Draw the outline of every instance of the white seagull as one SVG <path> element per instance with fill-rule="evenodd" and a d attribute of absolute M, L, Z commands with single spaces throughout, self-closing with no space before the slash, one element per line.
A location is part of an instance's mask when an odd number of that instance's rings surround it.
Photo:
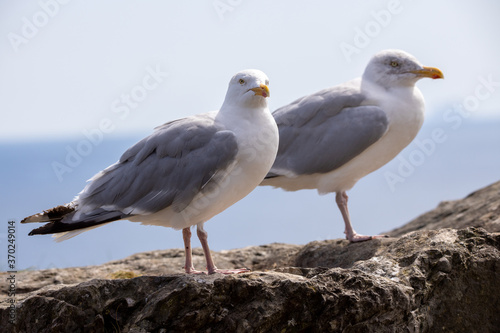
<path fill-rule="evenodd" d="M 361 77 L 298 99 L 290 104 L 276 110 L 273 114 L 279 128 L 280 140 L 278 153 L 275 162 L 262 185 L 269 185 L 291 191 L 303 189 L 317 189 L 320 194 L 336 192 L 336 202 L 344 219 L 346 238 L 351 242 L 363 241 L 382 236 L 366 236 L 357 234 L 352 227 L 348 210 L 348 197 L 346 192 L 354 186 L 358 180 L 381 167 L 391 160 L 414 139 L 423 123 L 424 117 L 424 100 L 420 90 L 414 85 L 418 80 L 425 77 L 434 79 L 445 78 L 438 68 L 423 67 L 417 59 L 404 51 L 396 50 L 384 50 L 373 56 Z"/>
<path fill-rule="evenodd" d="M 249 194 L 264 178 L 274 162 L 278 147 L 278 128 L 267 106 L 269 80 L 263 72 L 256 70 L 245 70 L 236 74 L 230 81 L 225 99 L 219 111 L 178 119 L 157 127 L 153 133 L 127 150 L 116 163 L 95 175 L 88 184 L 71 203 L 59 206 L 26 218 L 21 222 L 49 222 L 43 226 L 31 231 L 30 235 L 55 233 L 59 240 L 65 240 L 87 230 L 118 220 L 127 220 L 148 225 L 155 225 L 182 229 L 185 248 L 185 273 L 201 273 L 193 268 L 190 240 L 191 236 L 190 226 L 195 225 L 205 255 L 208 273 L 220 272 L 226 274 L 244 272 L 248 269 L 222 270 L 217 268 L 212 259 L 207 240 L 207 232 L 202 228 L 205 222 Z"/>

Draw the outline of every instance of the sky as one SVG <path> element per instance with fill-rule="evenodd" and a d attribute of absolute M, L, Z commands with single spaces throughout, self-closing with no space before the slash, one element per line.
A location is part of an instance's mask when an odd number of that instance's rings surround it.
<path fill-rule="evenodd" d="M 439 67 L 445 74 L 446 82 L 420 82 L 430 110 L 450 104 L 473 92 L 480 76 L 491 76 L 500 81 L 500 43 L 496 42 L 500 24 L 497 19 L 500 3 L 486 0 L 480 4 L 463 1 L 353 1 L 346 3 L 315 1 L 304 5 L 304 1 L 203 1 L 196 4 L 168 1 L 113 1 L 41 0 L 17 2 L 0 1 L 0 72 L 0 98 L 4 119 L 0 125 L 0 141 L 33 140 L 68 137 L 82 137 L 85 130 L 99 129 L 102 119 L 110 120 L 107 136 L 128 134 L 134 131 L 146 136 L 155 126 L 171 119 L 218 109 L 223 100 L 229 79 L 237 71 L 248 68 L 261 69 L 270 77 L 272 91 L 271 110 L 296 98 L 359 76 L 372 55 L 382 49 L 393 48 L 403 49 L 417 57 L 424 65 Z M 484 115 L 495 113 L 500 97 L 498 93 L 482 103 Z M 140 88 L 150 72 L 158 73 L 156 79 L 146 80 L 150 89 Z M 127 105 L 126 94 L 132 99 Z"/>
<path fill-rule="evenodd" d="M 460 137 L 461 131 L 475 124 L 500 124 L 500 44 L 498 40 L 500 3 L 493 1 L 474 2 L 460 1 L 352 1 L 348 2 L 318 1 L 262 1 L 226 0 L 189 2 L 120 0 L 114 1 L 41 0 L 17 2 L 0 0 L 0 107 L 2 114 L 0 125 L 0 145 L 7 147 L 31 147 L 34 152 L 20 156 L 13 153 L 3 162 L 2 219 L 17 219 L 68 201 L 82 189 L 87 179 L 116 160 L 126 148 L 150 133 L 154 127 L 173 119 L 218 109 L 222 103 L 230 77 L 242 69 L 258 68 L 270 77 L 270 109 L 275 109 L 307 94 L 360 76 L 371 56 L 380 50 L 394 48 L 408 51 L 425 65 L 441 68 L 446 80 L 422 80 L 417 84 L 425 97 L 427 109 L 425 133 L 420 142 L 433 137 L 433 130 L 442 129 L 449 140 L 439 147 L 450 147 L 445 156 L 461 157 L 460 147 L 469 142 Z M 142 250 L 182 246 L 180 232 L 170 231 L 163 242 L 151 229 L 119 221 L 115 226 L 99 228 L 62 244 L 51 243 L 50 237 L 19 237 L 26 266 L 67 266 L 100 262 Z M 343 224 L 330 216 L 338 217 L 333 198 L 308 191 L 293 193 L 263 187 L 219 217 L 222 230 L 233 220 L 255 211 L 254 203 L 264 212 L 255 219 L 266 220 L 266 210 L 288 210 L 284 219 L 293 219 L 298 213 L 288 209 L 293 201 L 308 207 L 301 209 L 325 223 L 317 226 L 313 236 L 296 237 L 301 233 L 298 222 L 282 226 L 268 236 L 265 224 L 257 224 L 263 238 L 242 240 L 227 231 L 220 231 L 212 246 L 217 250 L 274 241 L 302 242 L 342 236 Z M 366 190 L 352 206 L 362 210 L 372 206 L 368 198 L 379 188 L 392 200 L 406 200 L 401 208 L 393 213 L 399 221 L 376 226 L 374 232 L 388 231 L 395 223 L 401 224 L 445 199 L 455 199 L 498 178 L 494 170 L 489 177 L 464 169 L 467 181 L 453 179 L 432 189 L 422 205 L 411 204 L 417 198 L 400 195 L 415 189 L 420 178 L 433 173 L 432 181 L 439 177 L 435 171 L 451 169 L 437 151 L 428 155 L 406 181 L 389 184 L 387 172 L 397 173 L 403 160 L 393 160 L 392 169 L 384 168 L 353 189 L 354 196 Z M 60 253 L 79 249 L 90 242 L 97 244 L 92 259 L 76 261 Z M 493 171 L 497 165 L 490 157 L 499 153 L 489 140 L 483 157 Z M 133 240 L 124 233 L 145 237 L 136 246 L 126 248 Z M 119 229 L 123 231 L 113 247 L 106 240 Z M 418 145 L 402 153 L 405 159 L 417 156 Z M 35 264 L 30 262 L 32 245 L 40 249 Z M 7 175 L 7 170 L 18 170 L 19 178 Z M 381 205 L 388 210 L 395 205 L 389 201 Z M 23 235 L 32 227 L 18 226 Z M 245 233 L 246 224 L 242 223 L 238 232 Z M 59 261 L 49 258 L 55 254 L 63 258 Z M 432 164 L 439 160 L 442 170 Z M 147 232 L 155 239 L 149 242 Z M 328 210 L 317 212 L 324 205 Z"/>

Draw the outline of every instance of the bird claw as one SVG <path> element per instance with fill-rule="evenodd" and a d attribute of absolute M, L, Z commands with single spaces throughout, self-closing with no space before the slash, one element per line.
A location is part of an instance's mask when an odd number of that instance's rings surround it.
<path fill-rule="evenodd" d="M 200 271 L 197 270 L 192 267 L 188 269 L 185 269 L 185 273 L 188 274 L 192 274 L 196 275 L 200 274 L 209 275 L 217 273 L 228 275 L 231 274 L 238 274 L 248 272 L 250 272 L 250 269 L 245 268 L 237 269 L 220 269 L 216 268 L 211 270 L 208 270 L 208 272 Z"/>
<path fill-rule="evenodd" d="M 355 234 L 354 234 L 349 237 L 350 236 L 346 236 L 346 239 L 349 240 L 350 243 L 361 242 L 370 240 L 374 239 L 387 238 L 390 236 L 384 235 L 376 235 L 370 236 Z"/>
<path fill-rule="evenodd" d="M 250 272 L 250 270 L 246 268 L 236 269 L 217 269 L 217 268 L 211 272 L 209 270 L 208 274 L 211 274 L 218 273 L 227 275 L 232 274 L 238 274 L 248 272 Z"/>
<path fill-rule="evenodd" d="M 201 271 L 199 271 L 195 269 L 192 267 L 188 269 L 185 269 L 185 273 L 188 274 L 206 274 L 205 272 Z"/>

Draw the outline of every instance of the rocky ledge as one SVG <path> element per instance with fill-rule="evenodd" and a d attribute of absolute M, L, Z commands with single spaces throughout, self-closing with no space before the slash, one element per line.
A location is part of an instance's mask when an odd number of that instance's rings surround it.
<path fill-rule="evenodd" d="M 181 249 L 143 253 L 99 266 L 22 272 L 18 274 L 16 324 L 9 324 L 10 303 L 0 299 L 1 332 L 296 332 L 498 332 L 500 325 L 500 231 L 500 182 L 472 194 L 462 200 L 440 204 L 436 210 L 425 214 L 390 234 L 397 237 L 350 244 L 345 240 L 312 242 L 304 246 L 275 244 L 214 253 L 216 262 L 225 267 L 250 267 L 252 272 L 232 276 L 214 275 L 187 275 L 177 273 L 183 259 Z M 203 263 L 201 251 L 195 251 L 195 258 Z M 9 277 L 3 272 L 2 281 Z M 2 295 L 7 294 L 3 283 Z"/>

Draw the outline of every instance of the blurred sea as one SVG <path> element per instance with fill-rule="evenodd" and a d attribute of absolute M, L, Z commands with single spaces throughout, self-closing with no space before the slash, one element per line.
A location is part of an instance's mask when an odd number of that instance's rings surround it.
<path fill-rule="evenodd" d="M 425 123 L 416 140 L 395 159 L 381 169 L 364 178 L 348 193 L 350 197 L 349 205 L 354 227 L 361 234 L 374 234 L 390 230 L 435 207 L 440 201 L 458 199 L 475 190 L 500 180 L 500 121 L 464 121 L 453 129 L 453 124 L 431 119 Z M 27 216 L 69 201 L 83 188 L 87 179 L 116 161 L 125 150 L 145 135 L 135 135 L 127 138 L 104 137 L 100 143 L 95 137 L 94 143 L 83 136 L 77 140 L 45 142 L 18 142 L 0 144 L 1 167 L 0 186 L 2 193 L 0 205 L 0 265 L 0 270 L 7 270 L 7 222 L 12 219 L 18 221 Z M 343 223 L 332 194 L 320 196 L 314 191 L 285 192 L 280 189 L 260 187 L 245 198 L 206 224 L 212 251 L 278 242 L 304 244 L 310 241 L 343 237 Z M 50 236 L 27 237 L 28 233 L 35 225 L 16 225 L 17 269 L 62 267 L 98 264 L 148 250 L 183 247 L 181 232 L 168 228 L 144 226 L 126 221 L 120 221 L 90 231 L 62 243 L 55 243 Z M 72 151 L 82 153 L 70 160 L 70 167 L 66 160 Z M 440 134 L 440 143 L 432 140 L 437 130 Z M 193 237 L 195 247 L 200 243 Z M 81 143 L 86 140 L 91 144 Z"/>

